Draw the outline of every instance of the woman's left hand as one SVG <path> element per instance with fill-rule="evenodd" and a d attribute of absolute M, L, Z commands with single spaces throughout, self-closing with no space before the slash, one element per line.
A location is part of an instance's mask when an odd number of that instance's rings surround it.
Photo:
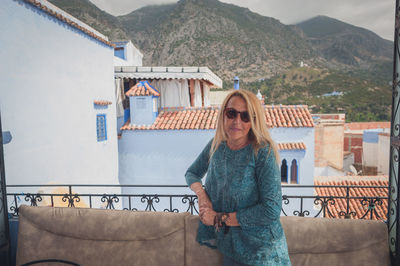
<path fill-rule="evenodd" d="M 214 220 L 217 213 L 211 208 L 207 207 L 200 207 L 200 211 L 199 215 L 201 220 L 203 224 L 210 226 L 214 226 Z"/>

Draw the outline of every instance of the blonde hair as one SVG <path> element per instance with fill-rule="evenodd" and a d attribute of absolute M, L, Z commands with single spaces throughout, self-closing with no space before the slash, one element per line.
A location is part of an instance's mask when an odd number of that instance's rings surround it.
<path fill-rule="evenodd" d="M 251 126 L 250 130 L 248 134 L 248 138 L 253 146 L 255 154 L 257 154 L 259 149 L 269 144 L 269 151 L 273 150 L 277 163 L 279 160 L 279 155 L 276 146 L 274 142 L 270 136 L 268 128 L 266 124 L 266 120 L 264 108 L 260 105 L 262 104 L 255 94 L 247 90 L 234 90 L 228 94 L 224 100 L 220 111 L 218 115 L 217 121 L 216 132 L 213 141 L 211 145 L 210 154 L 210 159 L 218 148 L 222 141 L 227 141 L 227 136 L 223 125 L 225 117 L 224 113 L 227 105 L 230 99 L 235 96 L 240 97 L 245 101 L 250 118 Z"/>

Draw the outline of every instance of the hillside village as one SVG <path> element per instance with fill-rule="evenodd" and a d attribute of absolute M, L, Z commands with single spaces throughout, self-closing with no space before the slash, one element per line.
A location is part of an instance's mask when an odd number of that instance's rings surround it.
<path fill-rule="evenodd" d="M 158 195 L 188 195 L 193 193 L 185 186 L 184 172 L 215 134 L 216 123 L 223 97 L 232 89 L 242 89 L 240 75 L 231 80 L 233 86 L 224 86 L 224 80 L 206 65 L 148 65 L 134 40 L 127 39 L 114 41 L 46 0 L 19 0 L 3 3 L 4 11 L 0 11 L 0 25 L 8 24 L 2 36 L 3 50 L 0 80 L 2 85 L 0 90 L 1 123 L 3 138 L 5 174 L 8 186 L 7 191 L 16 195 L 8 199 L 10 215 L 17 215 L 17 206 L 24 204 L 77 207 L 135 209 L 134 204 L 147 205 L 146 210 L 165 210 L 173 212 L 172 202 L 163 201 L 157 206 Z M 283 215 L 295 215 L 299 205 L 310 211 L 307 215 L 317 215 L 328 206 L 317 203 L 332 196 L 339 197 L 330 211 L 335 218 L 363 218 L 367 212 L 373 220 L 387 219 L 388 207 L 386 199 L 369 209 L 356 200 L 346 201 L 345 197 L 387 198 L 389 182 L 390 121 L 346 123 L 346 113 L 316 113 L 309 105 L 270 103 L 270 96 L 259 90 L 257 94 L 265 112 L 265 121 L 278 148 L 281 179 L 284 198 Z M 61 199 L 63 195 L 84 194 L 95 193 L 94 197 Z M 310 196 L 310 199 L 291 198 L 290 205 L 287 196 Z M 107 201 L 100 198 L 104 194 L 115 196 Z M 131 195 L 120 201 L 116 195 Z M 345 204 L 349 204 L 346 215 L 342 213 Z M 41 198 L 40 194 L 57 195 Z M 366 186 L 347 189 L 344 186 Z M 148 185 L 153 187 L 135 187 L 135 185 Z M 36 196 L 22 198 L 28 193 Z M 184 200 L 176 205 L 186 205 Z M 165 186 L 160 191 L 156 186 Z M 302 63 L 301 68 L 310 67 Z M 73 190 L 69 185 L 77 185 Z M 146 198 L 145 193 L 153 195 Z"/>

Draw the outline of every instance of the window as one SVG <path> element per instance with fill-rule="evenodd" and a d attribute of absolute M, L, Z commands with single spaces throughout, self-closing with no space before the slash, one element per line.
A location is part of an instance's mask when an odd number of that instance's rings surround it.
<path fill-rule="evenodd" d="M 96 119 L 97 129 L 97 141 L 99 142 L 108 140 L 107 139 L 106 120 L 106 115 L 104 114 L 98 114 Z"/>
<path fill-rule="evenodd" d="M 298 170 L 297 161 L 294 159 L 293 158 L 291 165 L 291 173 L 290 177 L 291 183 L 297 184 L 298 182 Z"/>
<path fill-rule="evenodd" d="M 114 56 L 118 57 L 125 60 L 126 59 L 125 57 L 124 48 L 122 47 L 115 47 L 114 50 Z"/>
<path fill-rule="evenodd" d="M 288 171 L 287 162 L 285 158 L 283 161 L 282 159 L 281 172 L 281 182 L 287 183 L 288 181 Z"/>

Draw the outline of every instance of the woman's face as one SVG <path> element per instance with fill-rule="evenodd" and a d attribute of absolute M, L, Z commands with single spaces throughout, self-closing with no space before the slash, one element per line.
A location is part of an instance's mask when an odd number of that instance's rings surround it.
<path fill-rule="evenodd" d="M 251 121 L 245 122 L 241 120 L 241 114 L 237 113 L 236 117 L 232 118 L 228 118 L 226 114 L 226 110 L 232 110 L 233 109 L 239 112 L 244 112 L 248 111 L 246 103 L 241 97 L 237 96 L 233 96 L 228 102 L 225 109 L 224 118 L 224 129 L 226 136 L 227 134 L 228 141 L 235 143 L 241 143 L 247 142 L 248 138 L 248 134 L 251 127 Z"/>

